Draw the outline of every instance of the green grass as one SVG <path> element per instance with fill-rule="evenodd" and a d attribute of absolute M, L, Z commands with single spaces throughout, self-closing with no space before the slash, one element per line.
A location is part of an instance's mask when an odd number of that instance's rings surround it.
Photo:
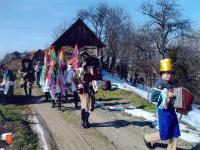
<path fill-rule="evenodd" d="M 10 104 L 6 105 L 0 105 L 0 109 L 7 120 L 8 122 L 12 124 L 12 128 L 6 129 L 6 132 L 14 132 L 14 137 L 12 142 L 11 145 L 8 146 L 9 149 L 22 150 L 33 150 L 37 149 L 38 142 L 38 138 L 37 136 L 31 129 L 29 122 L 27 122 L 28 117 L 33 114 L 32 113 L 30 107 L 27 105 L 17 105 Z M 21 90 L 22 89 L 18 88 L 16 89 L 15 90 L 15 95 L 19 95 L 21 94 Z M 1 132 L 0 134 L 2 134 Z"/>
<path fill-rule="evenodd" d="M 96 95 L 96 99 L 100 101 L 104 101 L 121 100 L 127 100 L 131 103 L 128 105 L 134 106 L 138 108 L 144 109 L 144 110 L 155 113 L 156 108 L 155 105 L 154 105 L 146 100 L 129 91 L 121 89 L 116 89 L 118 90 L 109 91 L 99 90 L 97 94 Z"/>
<path fill-rule="evenodd" d="M 8 105 L 0 105 L 0 108 L 5 117 L 8 121 L 12 123 L 14 135 L 14 139 L 10 146 L 8 147 L 12 147 L 10 148 L 18 150 L 25 149 L 32 150 L 37 149 L 37 144 L 38 140 L 37 135 L 33 133 L 30 127 L 28 122 L 26 121 L 28 116 L 31 115 L 30 107 L 29 109 L 28 106 L 24 106 Z M 7 132 L 9 132 L 8 130 Z"/>

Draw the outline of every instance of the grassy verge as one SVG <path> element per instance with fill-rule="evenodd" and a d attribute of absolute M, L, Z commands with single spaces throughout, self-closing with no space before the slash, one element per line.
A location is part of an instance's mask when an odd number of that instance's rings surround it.
<path fill-rule="evenodd" d="M 37 149 L 38 142 L 38 138 L 36 134 L 32 132 L 29 122 L 27 122 L 28 117 L 31 115 L 31 111 L 28 105 L 17 105 L 9 104 L 7 105 L 0 105 L 0 109 L 2 112 L 2 113 L 6 119 L 6 121 L 1 118 L 0 119 L 1 120 L 0 127 L 1 128 L 0 133 L 1 134 L 5 132 L 12 132 L 14 133 L 14 137 L 12 142 L 11 145 L 8 146 L 8 149 L 22 150 L 23 149 L 33 150 Z M 21 93 L 20 89 L 16 89 L 15 91 L 15 95 L 19 95 Z"/>
<path fill-rule="evenodd" d="M 146 100 L 129 91 L 121 89 L 116 89 L 118 90 L 109 91 L 99 90 L 97 94 L 96 95 L 96 99 L 99 101 L 104 101 L 106 102 L 114 100 L 126 100 L 130 102 L 128 105 L 135 106 L 135 107 L 143 109 L 147 111 L 155 113 L 155 105 L 154 105 Z"/>

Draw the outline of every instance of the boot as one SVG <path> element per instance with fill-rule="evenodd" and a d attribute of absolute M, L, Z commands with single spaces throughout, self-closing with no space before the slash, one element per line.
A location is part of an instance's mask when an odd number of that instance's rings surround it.
<path fill-rule="evenodd" d="M 24 92 L 26 96 L 28 96 L 27 87 L 28 86 L 24 86 Z"/>
<path fill-rule="evenodd" d="M 45 100 L 48 101 L 49 95 L 49 93 L 47 92 L 45 92 Z"/>
<path fill-rule="evenodd" d="M 65 96 L 65 100 L 68 101 L 68 91 L 66 89 L 65 93 L 66 95 Z"/>
<path fill-rule="evenodd" d="M 55 101 L 56 100 L 52 99 L 52 106 L 50 107 L 54 108 L 55 106 Z"/>
<path fill-rule="evenodd" d="M 32 89 L 33 88 L 29 87 L 29 95 L 27 96 L 32 96 Z"/>
<path fill-rule="evenodd" d="M 90 114 L 91 113 L 87 112 L 85 114 L 85 126 L 86 128 L 90 128 L 89 118 Z"/>
<path fill-rule="evenodd" d="M 85 127 L 85 113 L 86 115 L 85 109 L 82 109 L 81 112 L 81 125 L 84 129 Z"/>
<path fill-rule="evenodd" d="M 75 108 L 78 109 L 78 93 L 77 92 L 73 92 L 74 98 Z"/>
<path fill-rule="evenodd" d="M 59 94 L 61 93 L 57 94 L 58 106 L 58 110 L 61 110 L 61 94 Z"/>

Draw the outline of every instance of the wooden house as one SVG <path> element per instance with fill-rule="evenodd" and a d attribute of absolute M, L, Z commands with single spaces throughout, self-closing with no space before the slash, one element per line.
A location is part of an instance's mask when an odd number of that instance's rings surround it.
<path fill-rule="evenodd" d="M 44 50 L 39 49 L 33 56 L 32 60 L 33 62 L 33 64 L 36 64 L 39 60 L 42 64 L 44 60 L 44 56 L 45 54 Z"/>
<path fill-rule="evenodd" d="M 99 56 L 99 52 L 101 49 L 101 48 L 105 47 L 105 46 L 89 27 L 80 19 L 78 19 L 75 23 L 70 26 L 58 39 L 51 44 L 52 45 L 54 45 L 57 50 L 61 48 L 64 48 L 67 53 L 68 51 L 68 55 L 72 55 L 73 54 L 73 50 L 75 46 L 75 44 L 79 44 L 78 45 L 79 50 L 83 50 L 88 51 L 91 55 L 98 56 Z"/>
<path fill-rule="evenodd" d="M 44 61 L 44 56 L 45 52 L 43 50 L 39 49 L 40 50 L 32 51 L 28 52 L 23 58 L 24 59 L 30 59 L 34 65 L 35 64 L 39 61 L 42 62 Z"/>

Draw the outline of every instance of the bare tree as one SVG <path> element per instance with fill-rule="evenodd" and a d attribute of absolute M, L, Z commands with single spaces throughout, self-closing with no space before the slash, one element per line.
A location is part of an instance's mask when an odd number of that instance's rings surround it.
<path fill-rule="evenodd" d="M 122 50 L 122 42 L 125 36 L 124 31 L 126 30 L 126 26 L 130 23 L 130 19 L 129 17 L 122 8 L 116 7 L 109 7 L 107 4 L 103 3 L 97 3 L 99 4 L 95 7 L 91 7 L 87 10 L 80 10 L 77 15 L 80 19 L 81 18 L 91 24 L 91 25 L 99 39 L 103 41 L 107 46 L 105 49 L 101 50 L 102 62 L 103 65 L 104 63 L 104 68 L 107 68 L 109 71 L 114 72 L 116 61 L 120 51 Z"/>
<path fill-rule="evenodd" d="M 97 36 L 101 41 L 105 42 L 105 27 L 107 20 L 109 8 L 107 4 L 102 2 L 98 3 L 97 3 L 96 7 L 91 7 L 88 9 L 82 9 L 78 11 L 77 16 L 79 18 L 80 18 L 85 21 L 89 22 L 92 26 L 92 27 L 94 30 Z"/>
<path fill-rule="evenodd" d="M 82 9 L 78 11 L 77 16 L 77 17 L 82 19 L 84 21 L 91 25 L 92 28 L 99 39 L 105 43 L 106 43 L 105 34 L 105 29 L 108 18 L 108 14 L 109 8 L 107 4 L 105 3 L 99 2 L 95 7 L 91 7 L 88 9 Z M 104 69 L 107 65 L 104 60 L 105 60 L 106 53 L 106 49 L 102 49 L 100 52 L 101 57 L 101 61 L 104 67 Z"/>
<path fill-rule="evenodd" d="M 53 41 L 60 37 L 67 29 L 69 26 L 67 22 L 65 21 L 61 23 L 56 27 L 55 28 L 53 31 L 52 39 Z"/>
<path fill-rule="evenodd" d="M 131 47 L 133 34 L 133 25 L 128 14 L 125 11 L 125 10 L 119 7 L 113 7 L 115 8 L 110 8 L 109 13 L 108 20 L 106 25 L 105 36 L 107 48 L 106 51 L 107 55 L 106 64 L 109 64 L 109 72 L 110 70 L 113 74 L 115 70 L 117 64 L 121 64 L 122 65 L 121 68 L 126 68 L 124 67 L 128 68 L 128 65 L 130 56 L 129 52 L 131 51 Z M 121 69 L 121 74 L 125 73 L 122 77 L 126 77 L 125 72 L 127 72 L 128 71 L 123 71 L 123 69 Z"/>
<path fill-rule="evenodd" d="M 164 59 L 166 53 L 168 49 L 168 46 L 171 41 L 176 39 L 181 36 L 181 37 L 186 36 L 190 33 L 191 30 L 190 21 L 186 19 L 182 19 L 181 12 L 178 8 L 178 6 L 175 2 L 175 0 L 156 0 L 156 2 L 154 3 L 149 1 L 142 4 L 141 9 L 143 14 L 149 17 L 150 21 L 146 24 L 146 28 L 151 32 L 154 34 L 154 42 L 156 46 L 157 49 Z"/>

